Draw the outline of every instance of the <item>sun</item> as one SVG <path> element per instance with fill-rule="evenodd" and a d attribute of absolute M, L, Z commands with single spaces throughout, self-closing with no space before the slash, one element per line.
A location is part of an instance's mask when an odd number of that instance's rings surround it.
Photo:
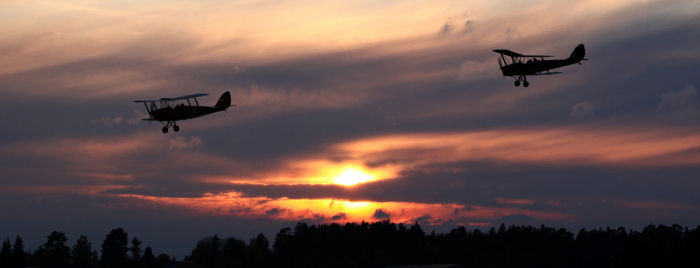
<path fill-rule="evenodd" d="M 345 167 L 339 174 L 333 178 L 333 183 L 342 185 L 347 186 L 352 186 L 357 184 L 366 182 L 374 180 L 374 176 L 363 171 L 357 168 L 349 167 Z"/>

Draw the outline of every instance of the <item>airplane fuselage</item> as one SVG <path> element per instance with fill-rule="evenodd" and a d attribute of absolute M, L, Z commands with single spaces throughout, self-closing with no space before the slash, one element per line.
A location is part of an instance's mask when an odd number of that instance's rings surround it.
<path fill-rule="evenodd" d="M 570 59 L 552 60 L 538 60 L 534 59 L 526 62 L 518 62 L 508 65 L 501 67 L 502 72 L 504 76 L 514 76 L 535 75 L 542 72 L 546 72 L 553 69 L 577 63 L 579 62 Z"/>
<path fill-rule="evenodd" d="M 226 110 L 222 107 L 202 106 L 189 106 L 181 105 L 183 106 L 167 107 L 154 110 L 150 113 L 153 120 L 162 121 L 171 121 L 171 122 L 190 119 L 221 111 Z"/>

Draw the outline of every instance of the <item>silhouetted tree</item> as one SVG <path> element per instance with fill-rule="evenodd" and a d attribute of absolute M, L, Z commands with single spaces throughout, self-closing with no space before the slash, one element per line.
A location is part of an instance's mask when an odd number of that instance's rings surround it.
<path fill-rule="evenodd" d="M 24 245 L 23 240 L 19 235 L 17 235 L 13 246 L 12 255 L 11 267 L 16 268 L 21 268 L 26 267 L 26 260 L 25 262 L 26 254 L 24 249 Z"/>
<path fill-rule="evenodd" d="M 173 262 L 173 261 L 168 254 L 162 253 L 156 257 L 156 266 L 154 267 L 161 268 L 165 268 L 172 264 Z"/>
<path fill-rule="evenodd" d="M 216 264 L 224 261 L 219 258 L 219 251 L 221 250 L 220 246 L 221 242 L 217 235 L 212 236 L 214 237 L 207 237 L 199 241 L 196 246 L 193 250 L 190 257 L 193 262 L 204 266 L 211 267 L 215 267 Z"/>
<path fill-rule="evenodd" d="M 11 265 L 12 257 L 12 246 L 9 237 L 7 237 L 7 238 L 3 240 L 2 247 L 0 250 L 0 267 L 8 267 Z"/>
<path fill-rule="evenodd" d="M 142 264 L 146 267 L 151 268 L 157 267 L 156 266 L 156 258 L 154 255 L 150 246 L 147 246 L 144 251 L 143 255 L 141 259 Z"/>
<path fill-rule="evenodd" d="M 129 251 L 131 254 L 132 267 L 139 267 L 141 263 L 141 241 L 135 237 L 131 240 L 131 246 L 129 247 Z"/>
<path fill-rule="evenodd" d="M 68 267 L 70 263 L 70 251 L 69 247 L 65 245 L 67 239 L 64 232 L 54 231 L 47 237 L 47 242 L 41 246 L 37 252 L 39 256 L 40 261 L 39 262 L 41 267 Z"/>
<path fill-rule="evenodd" d="M 246 246 L 244 241 L 232 237 L 227 239 L 226 239 L 221 254 L 223 257 L 223 267 L 244 267 L 245 262 Z"/>
<path fill-rule="evenodd" d="M 111 231 L 106 237 L 102 245 L 102 254 L 101 263 L 103 267 L 108 267 L 112 268 L 121 267 L 128 267 L 128 261 L 127 252 L 128 234 L 121 228 L 116 228 Z"/>
<path fill-rule="evenodd" d="M 86 268 L 87 267 L 93 267 L 97 266 L 97 262 L 96 253 L 92 248 L 91 243 L 85 235 L 81 235 L 76 241 L 72 248 L 72 258 L 73 266 L 76 267 Z"/>
<path fill-rule="evenodd" d="M 567 230 L 541 226 L 507 226 L 503 224 L 486 232 L 459 227 L 441 235 L 434 232 L 426 235 L 419 224 L 398 224 L 386 220 L 372 223 L 364 222 L 359 223 L 310 225 L 306 223 L 298 223 L 292 228 L 283 228 L 277 234 L 270 252 L 270 242 L 261 234 L 250 239 L 248 245 L 242 240 L 231 237 L 222 239 L 217 236 L 207 237 L 199 241 L 187 260 L 194 262 L 193 266 L 218 267 L 379 267 L 395 264 L 457 263 L 467 267 L 700 267 L 700 258 L 696 257 L 700 249 L 700 226 L 693 229 L 685 228 L 678 225 L 650 225 L 639 231 L 617 228 L 581 229 L 576 236 Z M 30 266 L 49 267 L 71 267 L 131 267 L 166 268 L 177 263 L 175 259 L 164 253 L 156 257 L 150 247 L 146 247 L 141 256 L 141 241 L 134 237 L 129 247 L 127 234 L 119 228 L 110 231 L 102 245 L 102 266 L 98 262 L 98 255 L 85 236 L 81 236 L 71 248 L 65 246 L 66 238 L 64 233 L 56 231 L 51 233 L 35 253 L 25 252 L 22 240 L 18 235 L 13 246 L 9 238 L 4 239 L 0 251 L 0 264 L 1 268 Z"/>
<path fill-rule="evenodd" d="M 271 253 L 269 247 L 269 242 L 267 238 L 261 233 L 259 235 L 251 239 L 249 245 L 249 259 L 247 263 L 246 263 L 248 267 L 269 267 L 271 263 L 270 261 Z"/>

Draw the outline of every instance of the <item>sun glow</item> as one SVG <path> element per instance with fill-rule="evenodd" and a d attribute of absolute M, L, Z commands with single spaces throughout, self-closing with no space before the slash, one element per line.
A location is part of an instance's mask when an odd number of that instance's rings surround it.
<path fill-rule="evenodd" d="M 348 186 L 352 186 L 361 183 L 363 183 L 374 180 L 374 176 L 363 171 L 357 168 L 349 167 L 345 167 L 339 174 L 333 178 L 333 183 Z"/>

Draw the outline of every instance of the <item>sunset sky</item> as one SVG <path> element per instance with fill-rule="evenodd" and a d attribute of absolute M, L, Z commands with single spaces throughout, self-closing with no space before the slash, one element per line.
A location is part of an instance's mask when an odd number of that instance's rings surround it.
<path fill-rule="evenodd" d="M 121 227 L 158 251 L 184 258 L 200 238 L 215 234 L 247 240 L 261 232 L 271 237 L 277 231 L 301 221 L 312 223 L 389 220 L 408 223 L 420 222 L 426 230 L 445 231 L 458 226 L 486 228 L 504 223 L 564 227 L 573 230 L 611 226 L 638 229 L 651 223 L 700 226 L 700 2 L 694 0 L 470 1 L 263 1 L 124 1 L 12 1 L 0 3 L 0 238 L 22 236 L 31 250 L 39 246 L 53 229 L 67 232 L 70 244 L 85 233 L 96 248 L 112 228 Z M 147 116 L 143 106 L 132 101 L 208 92 L 198 102 L 212 106 L 223 91 L 230 91 L 235 107 L 221 113 L 178 123 L 182 130 L 162 135 L 159 124 L 139 120 Z M 527 54 L 548 54 L 565 59 L 577 44 L 585 43 L 587 62 L 562 68 L 560 75 L 528 77 L 530 88 L 514 87 L 512 78 L 502 78 L 493 49 L 508 49 Z"/>

